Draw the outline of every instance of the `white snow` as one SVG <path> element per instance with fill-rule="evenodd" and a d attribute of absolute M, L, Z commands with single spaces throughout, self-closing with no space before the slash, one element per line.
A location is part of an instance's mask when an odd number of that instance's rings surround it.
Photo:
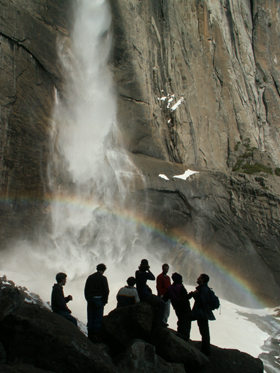
<path fill-rule="evenodd" d="M 166 179 L 164 180 L 169 180 L 169 179 L 166 175 L 162 174 L 157 175 L 161 178 Z"/>
<path fill-rule="evenodd" d="M 37 303 L 34 299 L 30 299 L 26 298 L 23 300 L 27 303 L 37 304 Z"/>
<path fill-rule="evenodd" d="M 184 174 L 180 175 L 176 175 L 172 177 L 174 178 L 179 178 L 185 180 L 192 175 L 196 173 L 199 173 L 199 171 L 194 171 L 187 169 L 189 170 L 186 170 Z"/>
<path fill-rule="evenodd" d="M 182 97 L 171 107 L 171 111 L 175 111 L 178 107 L 180 104 L 181 106 L 181 104 L 184 100 L 184 98 Z"/>

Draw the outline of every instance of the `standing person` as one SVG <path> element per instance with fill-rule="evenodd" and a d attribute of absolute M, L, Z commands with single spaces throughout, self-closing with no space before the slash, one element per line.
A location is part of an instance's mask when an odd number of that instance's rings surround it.
<path fill-rule="evenodd" d="M 101 327 L 103 316 L 104 306 L 108 301 L 109 289 L 107 279 L 103 274 L 107 268 L 106 268 L 105 264 L 101 263 L 102 264 L 98 264 L 96 268 L 97 272 L 96 272 L 88 277 L 86 282 L 84 291 L 85 297 L 87 301 L 87 317 L 88 321 L 87 325 L 88 331 L 88 338 L 93 342 L 99 342 L 98 335 Z"/>
<path fill-rule="evenodd" d="M 123 287 L 119 290 L 117 295 L 116 297 L 118 302 L 117 304 L 117 308 L 124 307 L 122 306 L 132 305 L 137 303 L 140 301 L 137 290 L 134 286 L 136 283 L 136 279 L 133 277 L 128 277 L 127 282 L 128 286 Z"/>
<path fill-rule="evenodd" d="M 201 351 L 207 356 L 211 355 L 210 354 L 210 336 L 209 325 L 208 320 L 215 320 L 215 317 L 212 311 L 210 306 L 211 298 L 211 292 L 208 286 L 209 278 L 208 274 L 202 274 L 198 277 L 197 282 L 198 286 L 196 287 L 196 291 L 193 292 L 193 297 L 195 301 L 192 311 L 192 319 L 197 321 L 197 322 L 202 339 Z"/>
<path fill-rule="evenodd" d="M 166 327 L 167 325 L 162 321 L 164 313 L 165 306 L 165 302 L 161 298 L 157 296 L 152 294 L 152 291 L 146 283 L 148 279 L 154 281 L 155 277 L 150 270 L 150 267 L 147 259 L 142 259 L 139 268 L 135 274 L 136 281 L 136 285 L 138 293 L 140 300 L 148 303 L 157 310 L 155 318 L 155 324 L 158 326 L 162 326 Z"/>
<path fill-rule="evenodd" d="M 73 323 L 76 327 L 77 325 L 77 319 L 72 316 L 71 314 L 71 310 L 67 307 L 67 303 L 73 299 L 72 295 L 67 295 L 69 296 L 65 297 L 64 298 L 63 285 L 64 287 L 67 281 L 67 275 L 64 273 L 59 273 L 56 275 L 56 279 L 57 283 L 53 285 L 51 297 L 51 307 L 54 313 L 56 313 L 61 316 Z"/>
<path fill-rule="evenodd" d="M 162 265 L 162 273 L 158 275 L 156 281 L 156 285 L 159 297 L 163 298 L 167 291 L 169 286 L 171 286 L 170 278 L 167 274 L 169 270 L 169 265 L 166 263 Z M 165 303 L 165 309 L 163 319 L 163 321 L 166 325 L 170 314 L 170 299 L 168 299 Z"/>
<path fill-rule="evenodd" d="M 173 284 L 169 286 L 166 294 L 163 299 L 170 299 L 178 319 L 177 326 L 177 335 L 187 341 L 188 341 L 190 336 L 191 322 L 192 321 L 191 316 L 191 311 L 189 299 L 193 297 L 193 293 L 188 293 L 182 283 L 183 279 L 181 275 L 175 272 L 172 276 Z"/>

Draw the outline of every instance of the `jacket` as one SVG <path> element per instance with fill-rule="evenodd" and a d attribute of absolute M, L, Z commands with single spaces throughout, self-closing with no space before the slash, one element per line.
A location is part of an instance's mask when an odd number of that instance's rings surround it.
<path fill-rule="evenodd" d="M 70 314 L 71 312 L 71 310 L 67 307 L 66 302 L 67 304 L 70 300 L 69 295 L 68 297 L 64 297 L 63 287 L 62 286 L 58 284 L 54 284 L 51 296 L 51 307 L 54 313 L 55 312 L 60 311 L 64 311 Z"/>
<path fill-rule="evenodd" d="M 135 287 L 131 286 L 126 286 L 122 288 L 121 288 L 118 293 L 116 297 L 118 302 L 117 304 L 117 308 L 123 307 L 124 306 L 131 305 L 135 304 L 140 301 L 137 290 Z"/>
<path fill-rule="evenodd" d="M 95 297 L 101 297 L 101 299 L 104 305 L 108 302 L 109 290 L 107 279 L 102 273 L 98 272 L 96 272 L 88 277 L 86 282 L 84 291 L 85 299 L 88 301 L 92 300 Z"/>
<path fill-rule="evenodd" d="M 210 305 L 211 297 L 211 293 L 209 288 L 206 283 L 197 287 L 196 286 L 197 293 L 193 292 L 193 297 L 195 301 L 193 308 L 191 312 L 192 318 L 194 320 L 201 319 L 215 320 L 215 317 L 211 309 Z"/>
<path fill-rule="evenodd" d="M 158 296 L 162 296 L 166 293 L 169 286 L 171 286 L 170 277 L 167 275 L 164 276 L 162 272 L 161 274 L 157 276 L 157 281 L 156 279 L 157 285 Z"/>
<path fill-rule="evenodd" d="M 140 300 L 143 301 L 150 295 L 152 294 L 152 292 L 148 285 L 146 284 L 147 280 L 155 280 L 155 276 L 149 271 L 143 271 L 137 270 L 135 274 L 136 282 L 136 286 Z"/>

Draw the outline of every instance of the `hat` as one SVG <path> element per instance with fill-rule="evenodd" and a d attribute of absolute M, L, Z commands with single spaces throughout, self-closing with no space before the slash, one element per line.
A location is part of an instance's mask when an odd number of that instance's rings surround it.
<path fill-rule="evenodd" d="M 144 265 L 148 265 L 148 260 L 146 259 L 142 259 L 141 262 L 141 266 Z"/>

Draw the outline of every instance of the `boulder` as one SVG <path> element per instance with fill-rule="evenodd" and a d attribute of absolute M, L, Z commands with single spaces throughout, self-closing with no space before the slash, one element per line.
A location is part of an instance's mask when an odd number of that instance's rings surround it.
<path fill-rule="evenodd" d="M 30 364 L 16 364 L 14 365 L 0 364 L 0 371 L 3 373 L 55 373 L 54 371 L 44 370 L 37 368 Z"/>
<path fill-rule="evenodd" d="M 186 369 L 195 368 L 199 368 L 203 366 L 209 362 L 208 358 L 197 349 L 188 342 L 177 336 L 176 336 L 175 332 L 169 329 L 161 328 L 158 327 L 153 330 L 152 339 L 151 343 L 155 346 L 157 354 L 162 357 L 167 361 L 177 363 L 183 363 Z"/>
<path fill-rule="evenodd" d="M 149 341 L 152 331 L 154 316 L 152 307 L 147 302 L 140 302 L 135 305 L 115 309 L 103 318 L 103 323 L 101 333 L 101 337 L 111 346 L 116 350 L 120 351 L 127 347 L 133 339 L 141 339 Z"/>
<path fill-rule="evenodd" d="M 141 340 L 133 340 L 131 345 L 122 355 L 117 365 L 122 373 L 141 373 L 145 372 L 154 373 L 162 372 L 160 373 L 184 373 L 185 371 L 183 364 L 178 364 L 168 363 L 163 359 L 157 355 L 155 351 L 155 347 Z"/>
<path fill-rule="evenodd" d="M 92 344 L 81 331 L 68 321 L 62 317 L 53 313 L 47 308 L 33 302 L 27 302 L 27 297 L 24 296 L 25 292 L 9 284 L 5 284 L 1 289 L 0 318 L 0 341 L 5 349 L 5 353 L 1 353 L 1 361 L 6 364 L 30 364 L 36 368 L 54 372 L 55 373 L 75 373 L 79 371 L 86 372 L 116 372 L 117 370 L 113 364 L 110 357 L 101 346 Z"/>
<path fill-rule="evenodd" d="M 198 350 L 177 336 L 173 330 L 160 327 L 153 327 L 154 316 L 152 307 L 148 304 L 144 302 L 139 302 L 138 304 L 126 307 L 118 308 L 110 312 L 109 315 L 104 317 L 103 322 L 103 326 L 101 336 L 115 351 L 120 351 L 130 346 L 134 339 L 141 339 L 155 346 L 157 354 L 169 362 L 176 363 L 182 363 L 187 367 L 200 367 L 208 362 L 208 358 Z"/>
<path fill-rule="evenodd" d="M 253 357 L 246 353 L 233 349 L 223 349 L 216 346 L 211 345 L 211 355 L 209 358 L 209 363 L 201 368 L 199 369 L 199 373 L 250 373 L 263 373 L 264 370 L 263 363 L 260 359 Z M 194 347 L 200 348 L 200 342 L 193 342 Z M 194 369 L 187 372 L 196 373 L 198 370 Z"/>

